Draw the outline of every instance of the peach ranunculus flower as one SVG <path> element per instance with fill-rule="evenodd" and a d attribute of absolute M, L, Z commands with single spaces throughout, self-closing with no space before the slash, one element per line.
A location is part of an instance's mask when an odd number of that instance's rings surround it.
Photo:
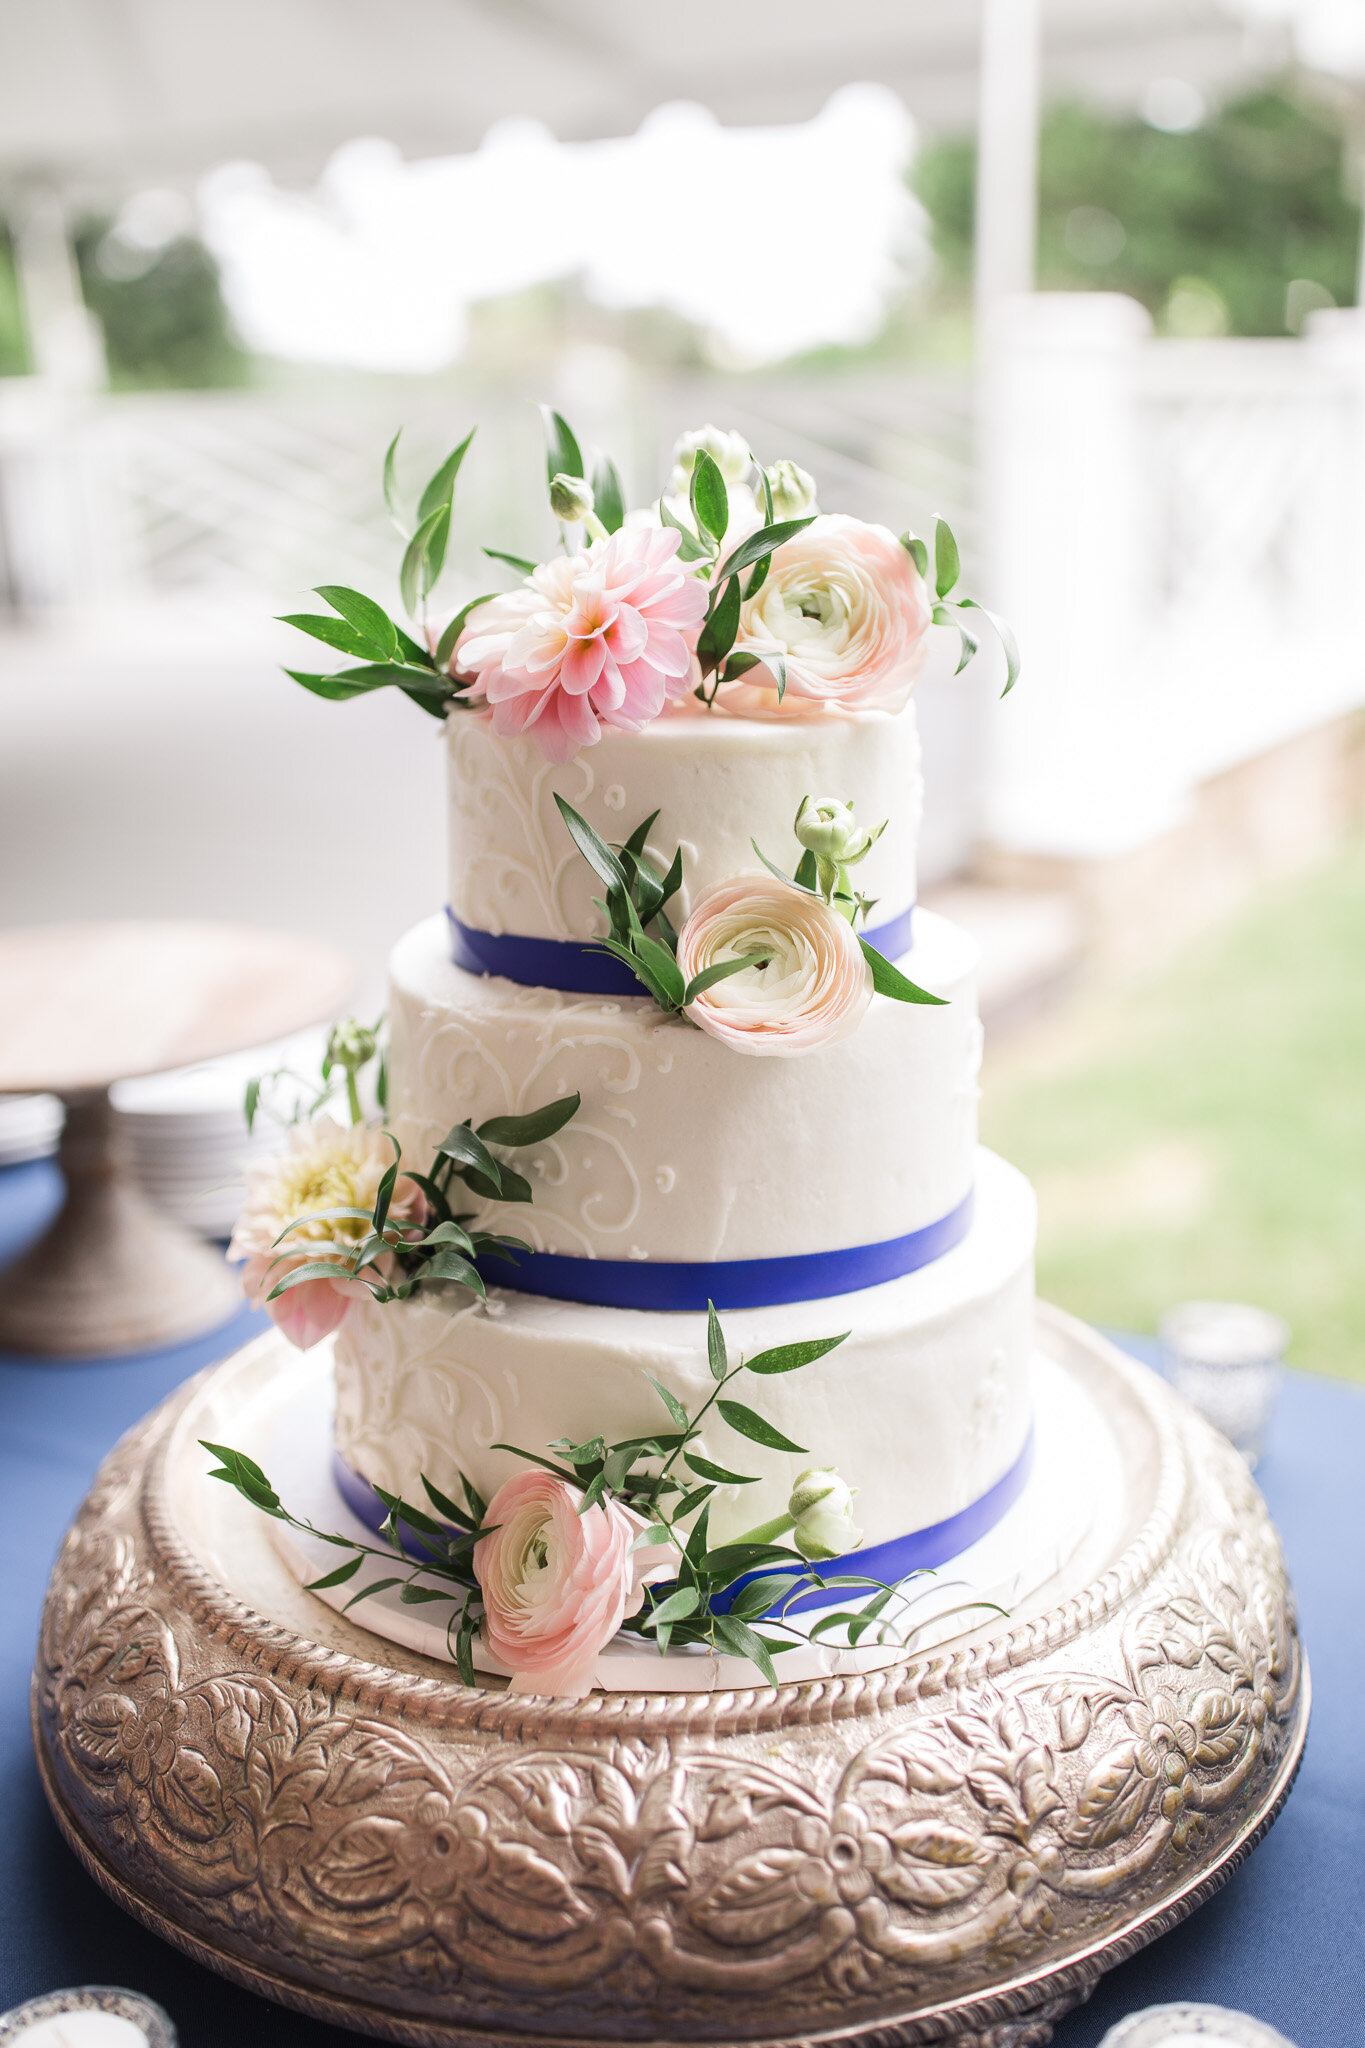
<path fill-rule="evenodd" d="M 602 723 L 636 731 L 657 717 L 670 699 L 692 687 L 692 647 L 707 606 L 707 588 L 676 559 L 681 536 L 673 529 L 631 526 L 575 554 L 538 566 L 522 586 L 477 608 L 456 647 L 451 672 L 478 677 L 472 696 L 487 700 L 495 730 L 507 737 L 527 731 L 548 758 L 561 763 L 598 740 Z"/>
<path fill-rule="evenodd" d="M 579 1515 L 580 1492 L 547 1470 L 528 1469 L 507 1480 L 489 1503 L 484 1521 L 490 1530 L 473 1548 L 473 1566 L 484 1600 L 483 1639 L 489 1649 L 512 1674 L 509 1690 L 578 1699 L 591 1691 L 599 1652 L 643 1602 L 645 1584 L 673 1574 L 678 1559 L 670 1546 L 631 1547 L 647 1523 L 610 1494 Z"/>
<path fill-rule="evenodd" d="M 247 1298 L 262 1306 L 292 1344 L 305 1350 L 341 1325 L 352 1300 L 368 1293 L 363 1282 L 343 1276 L 305 1281 L 271 1301 L 265 1299 L 282 1278 L 306 1262 L 335 1257 L 337 1265 L 369 1231 L 365 1220 L 342 1217 L 308 1223 L 277 1244 L 281 1232 L 298 1219 L 338 1208 L 372 1210 L 380 1181 L 395 1155 L 386 1133 L 361 1123 L 344 1126 L 325 1115 L 292 1126 L 287 1148 L 247 1167 L 246 1198 L 229 1244 L 229 1259 L 243 1259 L 242 1282 Z M 417 1184 L 400 1174 L 389 1210 L 389 1219 L 399 1227 L 421 1224 L 428 1208 Z"/>
<path fill-rule="evenodd" d="M 688 1007 L 686 1013 L 700 1028 L 737 1051 L 759 1056 L 791 1056 L 837 1042 L 857 1028 L 873 994 L 872 974 L 850 922 L 818 898 L 767 874 L 744 874 L 712 887 L 697 903 L 679 934 L 677 961 L 687 981 L 718 962 L 748 954 L 763 954 L 767 964 L 746 969 L 709 985 Z"/>
<path fill-rule="evenodd" d="M 926 653 L 931 611 L 929 593 L 908 552 L 888 529 L 843 515 L 823 515 L 775 552 L 764 584 L 743 606 L 735 651 L 786 658 L 786 691 L 781 705 L 764 669 L 756 668 L 720 691 L 719 706 L 741 715 L 807 717 L 826 711 L 900 710 L 908 699 Z"/>

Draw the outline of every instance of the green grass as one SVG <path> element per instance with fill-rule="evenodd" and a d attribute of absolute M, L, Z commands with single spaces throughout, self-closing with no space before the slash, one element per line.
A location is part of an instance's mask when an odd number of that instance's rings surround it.
<path fill-rule="evenodd" d="M 1293 1330 L 1289 1358 L 1305 1369 L 1365 1379 L 1365 845 L 1328 867 L 1265 896 L 1252 911 L 1196 943 L 1144 982 L 1094 996 L 1019 1047 L 1007 1046 L 986 1084 L 982 1136 L 1036 1180 L 1040 1199 L 1039 1289 L 1044 1296 L 1094 1322 L 1151 1331 L 1163 1309 L 1184 1298 L 1209 1297 L 1255 1301 L 1284 1315 Z"/>

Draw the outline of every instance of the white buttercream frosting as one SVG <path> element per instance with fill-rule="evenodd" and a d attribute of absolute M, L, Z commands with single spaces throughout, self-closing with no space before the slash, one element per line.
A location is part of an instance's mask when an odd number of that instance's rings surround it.
<path fill-rule="evenodd" d="M 603 887 L 571 842 L 553 800 L 557 791 L 609 842 L 619 843 L 657 809 L 647 849 L 662 872 L 682 846 L 685 884 L 676 905 L 681 918 L 704 890 L 756 865 L 751 840 L 789 873 L 802 854 L 792 826 L 802 796 L 827 792 L 853 804 L 859 823 L 870 828 L 887 819 L 887 830 L 857 872 L 858 888 L 877 901 L 870 923 L 887 923 L 913 903 L 922 792 L 920 754 L 913 704 L 898 712 L 757 721 L 701 713 L 663 717 L 639 733 L 604 729 L 600 741 L 563 766 L 548 762 L 529 737 L 502 739 L 478 712 L 455 713 L 447 720 L 449 776 L 449 906 L 463 923 L 479 930 L 575 940 L 593 936 L 602 926 L 593 902 Z"/>
<path fill-rule="evenodd" d="M 583 1107 L 556 1139 L 515 1161 L 535 1187 L 532 1206 L 477 1205 L 480 1223 L 524 1238 L 538 1250 L 618 1260 L 710 1261 L 774 1257 L 832 1250 L 899 1237 L 942 1218 L 971 1187 L 981 1035 L 974 1003 L 975 945 L 957 926 L 921 910 L 905 968 L 924 987 L 950 1000 L 941 1008 L 874 997 L 856 1032 L 840 1043 L 787 1059 L 748 1059 L 647 999 L 574 996 L 466 973 L 449 962 L 446 920 L 432 918 L 402 939 L 391 960 L 391 1122 L 407 1159 L 426 1169 L 436 1144 L 455 1123 L 530 1110 L 577 1089 Z"/>
<path fill-rule="evenodd" d="M 1035 1211 L 1031 1188 L 1016 1171 L 984 1151 L 978 1157 L 976 1221 L 964 1241 L 930 1266 L 885 1285 L 825 1300 L 730 1312 L 722 1319 L 733 1358 L 797 1339 L 851 1332 L 827 1358 L 791 1374 L 737 1380 L 732 1390 L 805 1448 L 801 1457 L 762 1449 L 714 1418 L 705 1426 L 701 1452 L 727 1468 L 760 1475 L 759 1485 L 721 1490 L 713 1509 L 712 1531 L 723 1539 L 781 1512 L 798 1472 L 813 1463 L 835 1466 L 856 1492 L 857 1519 L 871 1545 L 955 1515 L 982 1495 L 1016 1462 L 1028 1433 Z M 555 1438 L 624 1437 L 669 1425 L 646 1373 L 651 1373 L 694 1413 L 711 1393 L 704 1315 L 603 1309 L 495 1289 L 486 1306 L 454 1285 L 383 1307 L 358 1303 L 336 1340 L 337 1446 L 366 1478 L 421 1503 L 424 1472 L 443 1492 L 457 1492 L 462 1471 L 487 1496 L 520 1465 L 492 1445 L 505 1440 L 541 1454 Z"/>

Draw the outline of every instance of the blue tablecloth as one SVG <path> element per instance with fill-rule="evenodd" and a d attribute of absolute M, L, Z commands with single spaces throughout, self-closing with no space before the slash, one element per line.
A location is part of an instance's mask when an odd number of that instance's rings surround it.
<path fill-rule="evenodd" d="M 1057 2026 L 1056 2048 L 1091 2048 L 1118 2017 L 1145 2004 L 1180 1999 L 1206 2000 L 1246 2009 L 1279 2028 L 1302 2048 L 1358 2048 L 1365 2039 L 1365 1623 L 1361 1611 L 1361 1561 L 1365 1554 L 1365 1395 L 1350 1387 L 1291 1374 L 1284 1389 L 1260 1478 L 1283 1536 L 1313 1667 L 1315 1702 L 1307 1760 L 1286 1811 L 1264 1844 L 1216 1898 L 1171 1934 L 1104 1979 L 1092 2003 Z M 142 1930 L 104 1897 L 67 1852 L 46 1810 L 30 1748 L 26 1697 L 36 1628 L 51 1558 L 101 1459 L 119 1434 L 189 1374 L 246 1341 L 259 1319 L 246 1312 L 214 1337 L 152 1356 L 76 1365 L 38 1364 L 0 1354 L 0 1807 L 5 1833 L 0 1859 L 0 2008 L 57 1987 L 93 1982 L 123 1984 L 157 1998 L 176 2020 L 185 2048 L 341 2048 L 356 2037 L 285 2012 L 212 1977 Z M 41 1165 L 0 1173 L 0 1253 L 13 1248 L 56 1202 L 55 1174 Z"/>

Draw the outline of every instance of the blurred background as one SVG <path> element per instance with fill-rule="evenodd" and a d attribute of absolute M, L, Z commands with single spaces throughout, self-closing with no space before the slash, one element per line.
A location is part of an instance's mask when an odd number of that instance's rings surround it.
<path fill-rule="evenodd" d="M 656 494 L 677 432 L 710 420 L 815 473 L 824 507 L 923 531 L 941 512 L 962 539 L 967 585 L 1014 620 L 1026 674 L 1003 707 L 992 653 L 954 682 L 945 645 L 920 689 L 926 756 L 925 897 L 980 933 L 989 1042 L 984 1133 L 1040 1183 L 1042 1291 L 1095 1320 L 1142 1330 L 1183 1295 L 1260 1299 L 1290 1319 L 1298 1364 L 1365 1375 L 1365 883 L 1360 562 L 1365 556 L 1365 313 L 1359 310 L 1365 156 L 1365 6 L 1349 0 L 773 0 L 669 7 L 656 0 L 299 0 L 0 0 L 0 923 L 155 914 L 230 918 L 315 932 L 352 950 L 377 1008 L 387 947 L 442 889 L 440 729 L 396 696 L 328 707 L 280 676 L 294 636 L 272 621 L 321 581 L 353 582 L 392 602 L 398 548 L 378 490 L 381 453 L 399 426 L 411 482 L 478 422 L 457 498 L 448 603 L 487 587 L 479 542 L 533 555 L 548 544 L 536 399 L 615 455 L 635 498 Z"/>

